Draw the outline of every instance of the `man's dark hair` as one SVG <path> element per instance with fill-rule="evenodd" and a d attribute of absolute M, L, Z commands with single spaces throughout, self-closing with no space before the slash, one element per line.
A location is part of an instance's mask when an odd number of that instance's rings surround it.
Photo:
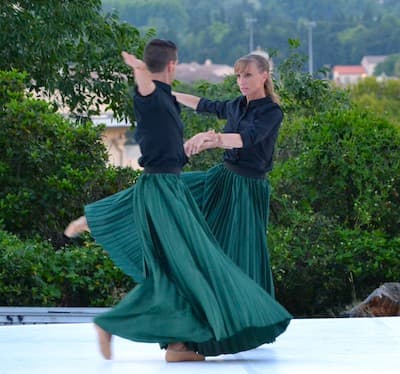
<path fill-rule="evenodd" d="M 146 46 L 144 52 L 144 60 L 150 72 L 155 73 L 162 72 L 170 61 L 177 61 L 177 46 L 172 42 L 167 40 L 157 39 L 152 39 Z"/>

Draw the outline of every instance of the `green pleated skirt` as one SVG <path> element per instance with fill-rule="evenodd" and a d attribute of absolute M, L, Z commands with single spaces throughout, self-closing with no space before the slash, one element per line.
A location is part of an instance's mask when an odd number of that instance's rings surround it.
<path fill-rule="evenodd" d="M 85 207 L 85 212 L 91 232 L 96 241 L 103 246 L 117 265 L 140 283 L 111 310 L 95 318 L 95 323 L 112 334 L 135 341 L 160 343 L 164 346 L 173 342 L 185 342 L 190 348 L 208 356 L 212 356 L 224 353 L 234 353 L 254 348 L 262 344 L 273 342 L 277 336 L 284 332 L 290 321 L 291 315 L 227 256 L 221 248 L 188 188 L 179 176 L 168 174 L 142 174 L 135 186 Z"/>
<path fill-rule="evenodd" d="M 227 169 L 222 163 L 204 172 L 190 172 L 182 174 L 182 180 L 189 188 L 215 237 L 226 254 L 250 277 L 274 297 L 274 288 L 267 244 L 267 229 L 269 213 L 270 186 L 268 180 L 241 176 Z"/>

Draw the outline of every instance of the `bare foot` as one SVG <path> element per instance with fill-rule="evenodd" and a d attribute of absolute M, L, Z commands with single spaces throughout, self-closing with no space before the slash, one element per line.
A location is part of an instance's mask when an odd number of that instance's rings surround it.
<path fill-rule="evenodd" d="M 70 238 L 76 237 L 85 231 L 89 231 L 87 221 L 85 216 L 82 216 L 77 219 L 71 222 L 67 227 L 64 232 L 64 235 Z"/>
<path fill-rule="evenodd" d="M 103 329 L 99 326 L 95 324 L 95 328 L 98 336 L 98 341 L 100 350 L 102 355 L 106 360 L 110 360 L 112 355 L 111 352 L 111 343 L 112 335 Z"/>
<path fill-rule="evenodd" d="M 171 343 L 173 344 L 169 344 L 167 350 L 165 358 L 167 362 L 173 362 L 194 361 L 204 361 L 205 357 L 204 356 L 193 351 L 188 350 L 186 346 L 182 343 Z"/>

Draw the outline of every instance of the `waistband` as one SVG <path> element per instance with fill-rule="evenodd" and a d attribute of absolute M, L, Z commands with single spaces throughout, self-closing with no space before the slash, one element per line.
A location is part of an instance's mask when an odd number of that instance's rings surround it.
<path fill-rule="evenodd" d="M 258 171 L 258 170 L 246 168 L 241 166 L 224 161 L 224 166 L 231 171 L 241 176 L 245 177 L 249 177 L 259 179 L 264 179 L 266 178 L 266 174 L 267 173 Z"/>
<path fill-rule="evenodd" d="M 178 175 L 181 173 L 182 169 L 180 167 L 176 167 L 156 166 L 147 166 L 145 167 L 144 168 L 144 173 L 151 174 L 174 174 Z"/>

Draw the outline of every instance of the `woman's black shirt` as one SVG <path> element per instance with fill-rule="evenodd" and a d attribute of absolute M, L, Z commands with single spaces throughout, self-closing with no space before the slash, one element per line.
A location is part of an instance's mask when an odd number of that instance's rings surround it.
<path fill-rule="evenodd" d="M 216 114 L 221 119 L 228 119 L 224 129 L 224 133 L 240 133 L 244 147 L 225 150 L 224 155 L 224 161 L 230 164 L 249 170 L 250 174 L 259 175 L 264 175 L 272 169 L 274 149 L 279 129 L 283 119 L 283 113 L 279 105 L 272 101 L 271 97 L 267 97 L 250 101 L 248 105 L 246 97 L 242 96 L 235 99 L 224 101 L 213 101 L 202 97 L 196 109 L 199 113 L 204 112 Z"/>

